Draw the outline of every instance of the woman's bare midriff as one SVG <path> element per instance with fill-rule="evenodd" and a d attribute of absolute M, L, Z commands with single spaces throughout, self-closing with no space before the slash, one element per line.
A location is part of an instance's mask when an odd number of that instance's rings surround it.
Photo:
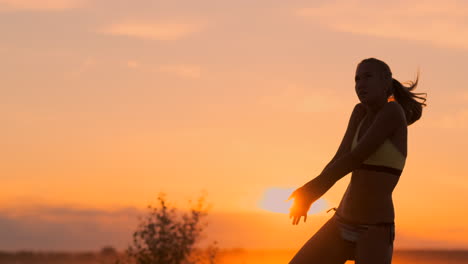
<path fill-rule="evenodd" d="M 389 223 L 394 222 L 394 208 L 392 198 L 392 193 L 400 177 L 393 174 L 362 169 L 355 169 L 352 174 L 350 183 L 337 209 L 337 213 L 344 218 L 356 223 L 366 224 L 385 223 Z"/>

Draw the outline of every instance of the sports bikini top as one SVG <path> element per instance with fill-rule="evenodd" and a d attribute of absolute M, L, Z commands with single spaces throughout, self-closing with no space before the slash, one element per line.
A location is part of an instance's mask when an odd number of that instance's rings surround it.
<path fill-rule="evenodd" d="M 405 164 L 406 158 L 396 147 L 390 140 L 391 139 L 387 138 L 382 145 L 361 164 L 360 169 L 367 169 L 388 172 L 395 174 L 400 175 L 403 169 Z M 351 149 L 354 149 L 358 143 L 357 139 L 359 131 L 364 119 L 359 123 L 359 124 L 353 139 Z"/>

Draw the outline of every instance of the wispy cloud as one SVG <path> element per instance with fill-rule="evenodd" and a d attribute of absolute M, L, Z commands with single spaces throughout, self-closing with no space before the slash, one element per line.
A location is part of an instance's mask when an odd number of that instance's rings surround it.
<path fill-rule="evenodd" d="M 91 69 L 97 65 L 97 59 L 91 56 L 87 56 L 89 57 L 84 58 L 79 66 L 69 74 L 74 77 L 79 77 L 85 72 Z"/>
<path fill-rule="evenodd" d="M 155 70 L 155 71 L 169 74 L 174 75 L 185 78 L 191 78 L 196 79 L 201 77 L 201 67 L 197 65 L 187 65 L 182 64 L 178 65 L 164 65 L 158 66 Z"/>
<path fill-rule="evenodd" d="M 125 208 L 113 211 L 107 211 L 92 209 L 75 209 L 64 207 L 53 207 L 42 205 L 23 207 L 18 208 L 0 209 L 0 232 L 5 239 L 0 240 L 0 247 L 6 250 L 19 250 L 23 249 L 44 250 L 95 250 L 104 245 L 111 245 L 122 249 L 128 242 L 133 228 L 137 223 L 137 219 L 143 212 L 135 208 Z"/>
<path fill-rule="evenodd" d="M 183 78 L 193 79 L 197 79 L 201 77 L 202 71 L 201 66 L 193 64 L 172 64 L 152 65 L 143 63 L 139 61 L 133 60 L 128 60 L 124 63 L 128 69 L 137 70 L 148 71 L 154 73 L 161 73 L 167 75 Z"/>
<path fill-rule="evenodd" d="M 450 102 L 450 107 L 448 107 L 443 111 L 438 111 L 434 112 L 432 117 L 427 120 L 430 126 L 434 128 L 440 128 L 446 130 L 461 131 L 459 130 L 465 131 L 468 127 L 468 91 L 458 91 L 453 93 L 449 98 Z M 425 114 L 424 111 L 428 111 L 429 109 L 423 110 L 423 114 L 422 118 L 425 118 Z M 428 107 L 432 107 L 432 103 L 428 102 Z"/>
<path fill-rule="evenodd" d="M 281 110 L 309 113 L 315 113 L 333 111 L 340 105 L 338 100 L 339 96 L 332 91 L 321 91 L 312 89 L 308 89 L 305 87 L 291 84 L 286 86 L 276 93 L 261 97 L 259 103 L 268 107 Z"/>
<path fill-rule="evenodd" d="M 295 15 L 314 21 L 336 31 L 375 36 L 379 37 L 428 42 L 436 45 L 463 48 L 468 48 L 468 6 L 468 2 L 451 0 L 443 1 L 410 1 L 388 2 L 382 1 L 358 0 L 351 1 L 340 0 L 326 3 L 320 7 L 295 9 Z"/>
<path fill-rule="evenodd" d="M 137 68 L 139 67 L 139 63 L 138 62 L 133 60 L 129 60 L 128 62 L 127 60 L 127 67 L 133 69 Z"/>
<path fill-rule="evenodd" d="M 82 7 L 85 1 L 83 0 L 0 0 L 0 11 L 26 10 L 39 10 L 37 11 L 46 10 L 58 10 L 56 11 L 75 8 Z"/>
<path fill-rule="evenodd" d="M 445 129 L 464 129 L 468 128 L 468 108 L 464 108 L 449 114 L 446 114 L 439 118 L 435 121 L 438 126 Z"/>
<path fill-rule="evenodd" d="M 163 22 L 141 21 L 125 21 L 112 24 L 101 28 L 98 32 L 105 34 L 120 36 L 127 36 L 147 39 L 162 40 L 164 41 L 181 39 L 203 30 L 205 24 L 200 22 Z"/>

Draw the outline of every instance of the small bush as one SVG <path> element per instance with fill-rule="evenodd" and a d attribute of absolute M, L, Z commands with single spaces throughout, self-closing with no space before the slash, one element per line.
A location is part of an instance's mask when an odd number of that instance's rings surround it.
<path fill-rule="evenodd" d="M 159 205 L 155 207 L 148 205 L 149 213 L 146 218 L 142 219 L 137 229 L 133 234 L 133 241 L 126 251 L 127 260 L 120 260 L 116 263 L 122 263 L 131 262 L 139 264 L 176 264 L 215 263 L 216 255 L 218 250 L 216 242 L 204 250 L 194 246 L 201 240 L 203 231 L 206 225 L 202 220 L 207 214 L 207 210 L 204 197 L 200 197 L 195 205 L 191 205 L 190 212 L 182 213 L 174 207 L 168 206 L 165 195 L 161 194 L 157 197 Z"/>

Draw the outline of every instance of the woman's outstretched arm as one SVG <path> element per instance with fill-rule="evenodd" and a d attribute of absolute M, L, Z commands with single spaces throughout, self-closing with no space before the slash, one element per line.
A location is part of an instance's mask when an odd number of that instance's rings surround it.
<path fill-rule="evenodd" d="M 311 181 L 305 184 L 305 187 L 312 192 L 322 195 L 336 183 L 340 179 L 360 166 L 371 154 L 375 152 L 380 145 L 399 127 L 406 124 L 405 115 L 401 106 L 394 102 L 390 102 L 385 105 L 377 115 L 374 121 L 353 150 L 345 153 L 324 169 L 322 173 Z"/>
<path fill-rule="evenodd" d="M 299 223 L 301 217 L 304 216 L 304 223 L 307 218 L 307 213 L 312 203 L 320 197 L 324 193 L 317 192 L 313 187 L 314 191 L 310 191 L 310 188 L 306 188 L 309 183 L 309 186 L 311 182 L 317 183 L 317 178 L 313 180 L 307 184 L 295 190 L 290 196 L 287 200 L 294 198 L 294 202 L 290 210 L 290 218 L 293 217 L 293 226 Z M 353 137 L 357 127 L 358 122 L 362 119 L 366 111 L 363 105 L 359 102 L 354 108 L 350 118 L 348 124 L 345 134 L 336 153 L 332 159 L 327 165 L 322 172 L 322 174 L 327 171 L 334 166 L 335 162 L 343 156 L 350 151 Z M 324 184 L 321 185 L 325 186 Z"/>
<path fill-rule="evenodd" d="M 366 111 L 362 103 L 355 104 L 355 106 L 349 119 L 348 123 L 347 128 L 338 149 L 334 156 L 331 160 L 325 167 L 322 172 L 326 171 L 335 161 L 351 150 L 351 146 L 355 131 L 359 122 L 364 116 Z"/>

